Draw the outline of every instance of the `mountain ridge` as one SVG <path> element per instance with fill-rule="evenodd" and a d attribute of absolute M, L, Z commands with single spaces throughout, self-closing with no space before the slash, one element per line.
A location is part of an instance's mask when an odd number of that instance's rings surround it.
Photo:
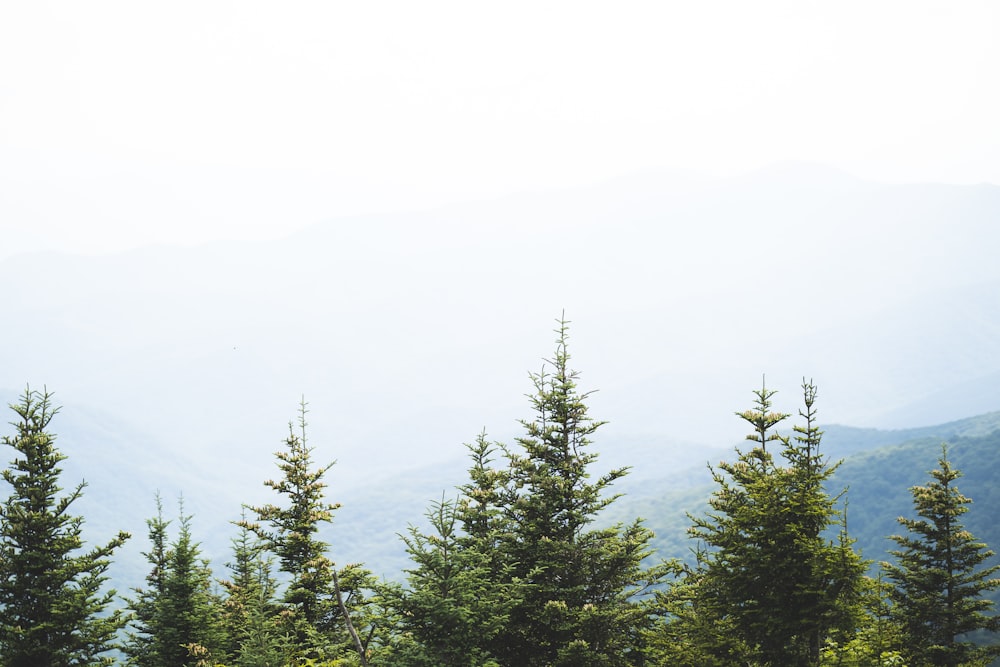
<path fill-rule="evenodd" d="M 0 361 L 7 387 L 47 384 L 66 405 L 102 412 L 133 430 L 138 445 L 121 444 L 121 455 L 190 473 L 192 511 L 257 501 L 301 396 L 310 403 L 310 434 L 320 462 L 334 461 L 333 492 L 380 484 L 426 466 L 453 465 L 456 448 L 486 428 L 489 436 L 509 441 L 524 413 L 529 371 L 539 370 L 552 342 L 553 317 L 567 314 L 573 361 L 596 418 L 608 420 L 609 464 L 635 465 L 628 452 L 644 450 L 650 462 L 715 450 L 744 436 L 733 414 L 765 374 L 784 412 L 797 410 L 796 390 L 804 375 L 820 386 L 820 421 L 871 427 L 933 424 L 994 408 L 988 397 L 1000 394 L 1000 362 L 993 343 L 1000 334 L 1000 271 L 992 252 L 1000 243 L 1000 187 L 870 185 L 845 187 L 840 175 L 792 164 L 755 176 L 741 185 L 720 177 L 698 182 L 657 174 L 568 191 L 534 193 L 429 210 L 327 221 L 276 242 L 220 242 L 194 247 L 161 246 L 107 256 L 19 255 L 0 261 L 0 279 L 8 286 Z M 168 505 L 179 489 L 163 488 Z"/>

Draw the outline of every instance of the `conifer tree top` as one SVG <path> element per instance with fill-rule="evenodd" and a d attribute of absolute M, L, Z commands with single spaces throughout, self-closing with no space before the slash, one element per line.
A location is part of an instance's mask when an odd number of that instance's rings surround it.
<path fill-rule="evenodd" d="M 11 423 L 17 433 L 2 438 L 2 443 L 15 451 L 15 458 L 2 473 L 12 492 L 0 506 L 0 664 L 62 667 L 97 663 L 101 655 L 115 647 L 115 634 L 126 622 L 120 611 L 105 614 L 116 593 L 104 587 L 111 554 L 130 537 L 123 531 L 106 544 L 85 551 L 82 535 L 83 518 L 69 513 L 71 505 L 81 496 L 86 484 L 82 482 L 61 497 L 59 463 L 67 457 L 54 446 L 55 436 L 48 428 L 58 409 L 51 404 L 52 393 L 33 391 L 28 387 L 19 402 L 10 406 L 19 418 Z"/>

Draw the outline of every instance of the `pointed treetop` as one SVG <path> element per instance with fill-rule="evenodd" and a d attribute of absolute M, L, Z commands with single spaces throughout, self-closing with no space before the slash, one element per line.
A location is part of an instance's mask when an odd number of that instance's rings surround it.
<path fill-rule="evenodd" d="M 759 443 L 762 450 L 766 451 L 766 443 L 774 441 L 786 442 L 780 434 L 767 432 L 777 424 L 790 416 L 789 414 L 769 411 L 772 405 L 770 398 L 778 392 L 766 389 L 766 381 L 762 378 L 762 389 L 752 391 L 756 397 L 755 408 L 741 412 L 734 413 L 754 427 L 754 432 L 746 436 L 747 440 Z"/>

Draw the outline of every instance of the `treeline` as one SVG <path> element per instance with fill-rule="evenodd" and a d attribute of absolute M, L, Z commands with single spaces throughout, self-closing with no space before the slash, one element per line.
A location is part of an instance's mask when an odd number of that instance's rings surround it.
<path fill-rule="evenodd" d="M 532 379 L 531 416 L 523 421 L 523 435 L 510 445 L 490 441 L 485 432 L 468 446 L 470 464 L 456 500 L 443 499 L 427 508 L 428 530 L 410 526 L 403 538 L 410 561 L 405 584 L 380 581 L 360 564 L 336 565 L 336 549 L 318 537 L 339 506 L 326 498 L 324 477 L 331 465 L 316 462 L 307 439 L 306 404 L 277 456 L 278 476 L 264 483 L 274 492 L 274 504 L 246 507 L 235 525 L 231 558 L 224 573 L 212 573 L 182 506 L 176 519 L 165 518 L 161 503 L 148 523 L 148 573 L 142 586 L 125 593 L 120 610 L 106 573 L 114 553 L 130 536 L 122 533 L 108 543 L 86 550 L 82 537 L 83 518 L 70 512 L 84 485 L 66 492 L 59 487 L 61 453 L 50 428 L 57 411 L 48 393 L 27 390 L 15 406 L 14 434 L 2 440 L 15 454 L 3 476 L 11 492 L 0 509 L 0 667 L 61 667 L 93 665 L 275 667 L 310 665 L 432 667 L 633 666 L 986 665 L 1000 650 L 994 643 L 972 641 L 969 634 L 1000 630 L 985 593 L 1000 587 L 990 549 L 962 527 L 961 517 L 971 501 L 959 493 L 945 447 L 926 484 L 912 488 L 914 518 L 902 518 L 891 560 L 874 568 L 857 553 L 845 519 L 846 491 L 831 494 L 829 481 L 838 464 L 822 455 L 814 384 L 805 381 L 799 420 L 788 437 L 777 430 L 791 415 L 773 410 L 773 391 L 762 386 L 749 409 L 737 414 L 749 426 L 748 445 L 712 471 L 715 485 L 706 514 L 689 517 L 694 559 L 665 559 L 652 553 L 652 533 L 640 519 L 600 529 L 594 522 L 618 497 L 612 489 L 627 468 L 592 477 L 591 441 L 603 423 L 592 418 L 569 361 L 567 323 L 560 320 L 554 355 Z"/>

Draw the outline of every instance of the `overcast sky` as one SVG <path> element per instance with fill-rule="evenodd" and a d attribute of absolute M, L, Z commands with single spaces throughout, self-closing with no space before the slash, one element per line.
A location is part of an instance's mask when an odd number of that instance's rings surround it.
<path fill-rule="evenodd" d="M 822 162 L 877 181 L 1000 182 L 1000 5 L 994 2 L 502 2 L 126 2 L 4 2 L 0 14 L 0 257 L 39 247 L 102 253 L 151 242 L 196 243 L 218 238 L 273 238 L 318 220 L 365 211 L 396 210 L 520 191 L 579 185 L 648 168 L 682 168 L 725 174 L 788 159 Z"/>

